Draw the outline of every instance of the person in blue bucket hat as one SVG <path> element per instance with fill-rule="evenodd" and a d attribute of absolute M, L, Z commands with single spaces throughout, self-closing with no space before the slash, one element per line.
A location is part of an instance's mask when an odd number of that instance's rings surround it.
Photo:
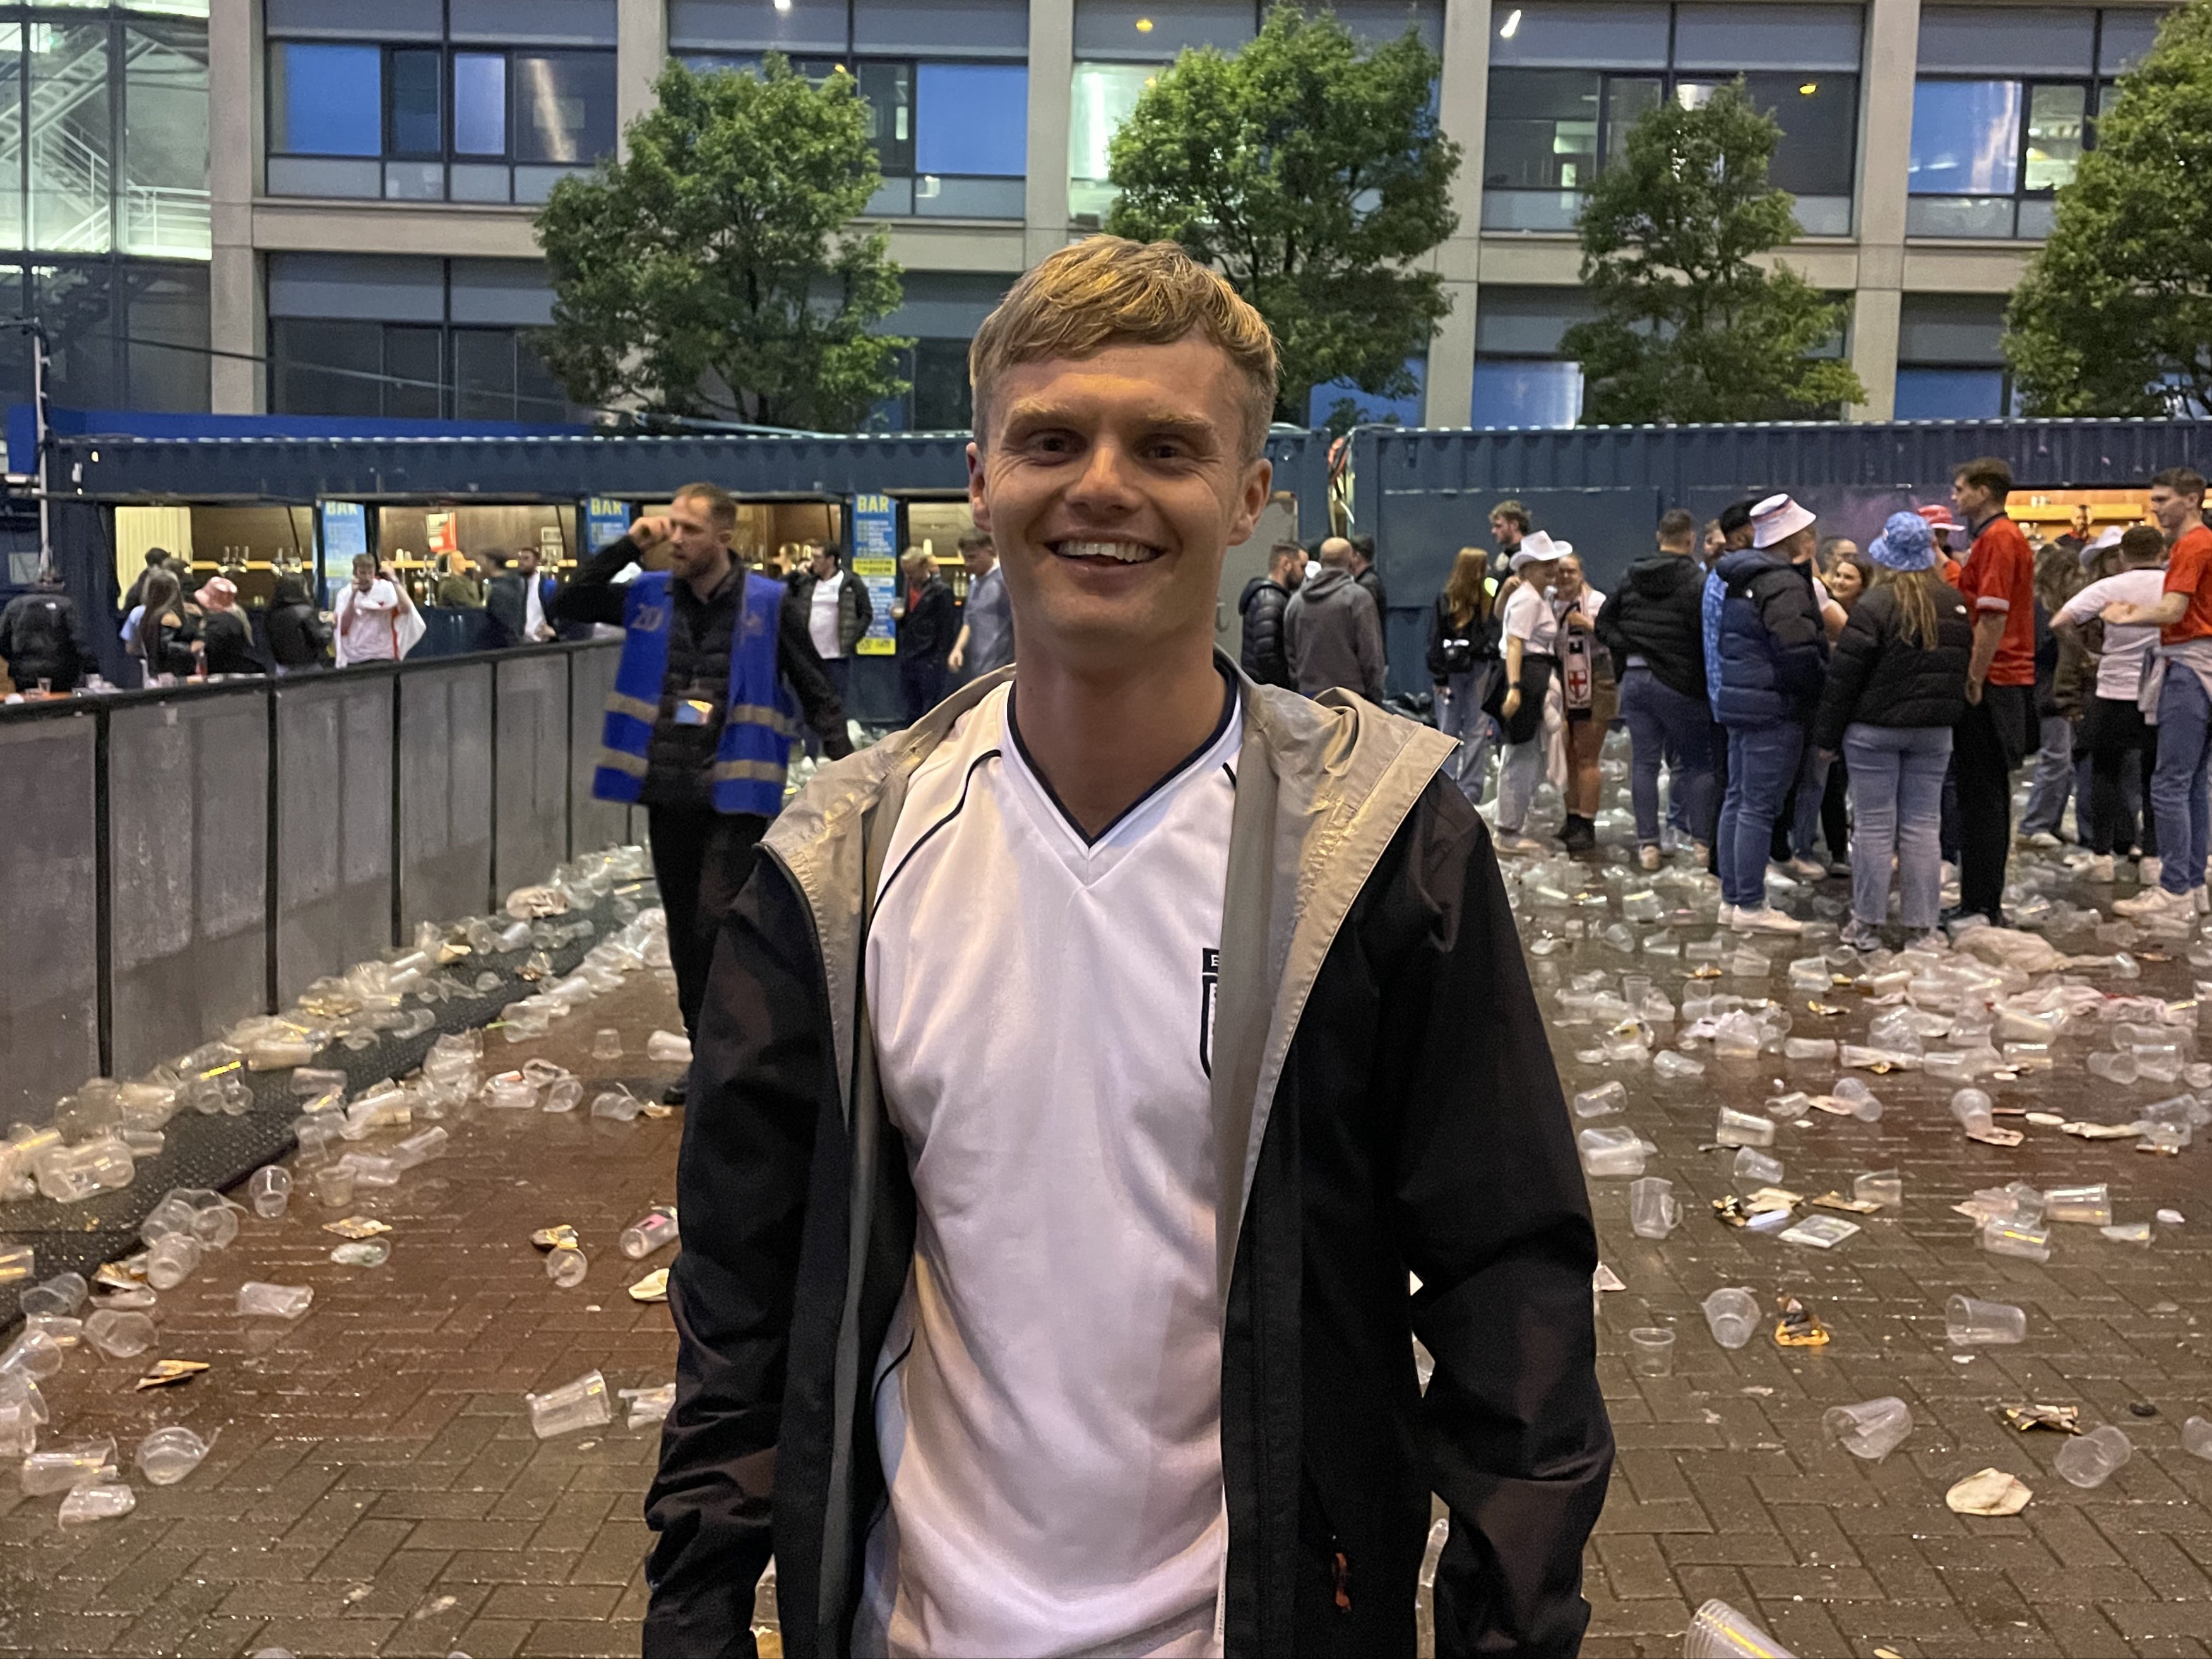
<path fill-rule="evenodd" d="M 1836 643 L 1813 735 L 1819 749 L 1844 758 L 1852 814 L 1852 913 L 1842 941 L 1862 952 L 1879 948 L 1888 913 L 1893 860 L 1896 869 L 1899 915 L 1909 945 L 1942 948 L 1940 805 L 1954 725 L 1965 712 L 1973 632 L 1965 599 L 1941 576 L 1930 528 L 1918 514 L 1893 514 L 1868 550 L 1876 573 Z"/>

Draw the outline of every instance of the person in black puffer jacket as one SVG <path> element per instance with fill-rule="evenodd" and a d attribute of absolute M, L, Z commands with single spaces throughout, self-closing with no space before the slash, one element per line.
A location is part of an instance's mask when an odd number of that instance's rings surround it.
<path fill-rule="evenodd" d="M 18 692 L 34 692 L 44 679 L 52 693 L 65 694 L 76 690 L 87 671 L 96 664 L 74 605 L 54 572 L 41 573 L 36 586 L 10 601 L 0 616 L 0 658 L 6 660 L 9 675 Z"/>
<path fill-rule="evenodd" d="M 276 578 L 266 623 L 270 654 L 278 675 L 295 674 L 326 666 L 331 642 L 331 629 L 311 603 L 306 579 L 295 573 Z"/>
<path fill-rule="evenodd" d="M 1869 551 L 1879 569 L 1875 583 L 1856 605 L 1838 643 L 1813 732 L 1819 749 L 1845 757 L 1855 824 L 1851 847 L 1852 917 L 1843 942 L 1863 951 L 1878 948 L 1887 914 L 1893 855 L 1897 867 L 1902 921 L 1912 945 L 1940 948 L 1941 801 L 1955 724 L 1967 708 L 1966 682 L 1974 638 L 1964 597 L 1941 579 L 1927 523 L 1913 513 L 1893 514 Z"/>
<path fill-rule="evenodd" d="M 1641 867 L 1655 871 L 1662 861 L 1658 787 L 1662 759 L 1672 756 L 1674 788 L 1684 792 L 1690 836 L 1702 848 L 1712 841 L 1716 812 L 1715 731 L 1708 703 L 1702 633 L 1702 593 L 1707 571 L 1694 556 L 1697 523 L 1687 512 L 1674 508 L 1659 522 L 1657 552 L 1633 563 L 1596 619 L 1595 632 L 1612 653 L 1620 688 L 1620 713 L 1630 732 L 1632 799 Z"/>
<path fill-rule="evenodd" d="M 1237 602 L 1242 624 L 1240 665 L 1255 683 L 1296 690 L 1296 680 L 1289 662 L 1283 627 L 1284 614 L 1291 597 L 1304 582 L 1306 562 L 1304 549 L 1296 542 L 1281 542 L 1272 546 L 1267 573 L 1248 582 Z"/>

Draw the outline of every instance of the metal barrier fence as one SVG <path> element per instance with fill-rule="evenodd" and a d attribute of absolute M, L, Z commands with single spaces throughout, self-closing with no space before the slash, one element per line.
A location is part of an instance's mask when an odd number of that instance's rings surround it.
<path fill-rule="evenodd" d="M 313 981 L 399 943 L 418 922 L 483 911 L 565 859 L 629 837 L 629 809 L 590 796 L 601 713 L 620 642 L 591 641 L 275 679 L 257 679 L 0 708 L 0 1121 L 43 1121 L 55 1100 L 92 1074 L 134 1075 L 246 1014 L 275 1011 Z"/>

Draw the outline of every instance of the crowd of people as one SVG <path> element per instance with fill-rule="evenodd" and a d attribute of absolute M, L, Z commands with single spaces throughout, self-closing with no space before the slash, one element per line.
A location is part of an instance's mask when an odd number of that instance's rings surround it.
<path fill-rule="evenodd" d="M 303 571 L 279 571 L 258 630 L 231 576 L 196 577 L 189 559 L 155 547 L 122 598 L 120 617 L 122 649 L 146 683 L 234 675 L 286 675 L 403 659 L 426 635 L 429 623 L 400 573 L 371 554 L 355 558 L 350 580 L 319 606 Z M 1012 614 L 989 538 L 969 531 L 958 542 L 968 587 L 957 599 L 928 550 L 911 547 L 900 562 L 903 577 L 889 611 L 896 644 L 902 716 L 916 720 L 954 688 L 1012 660 Z M 426 598 L 436 608 L 485 613 L 484 642 L 494 649 L 590 635 L 592 625 L 563 619 L 565 579 L 542 567 L 538 549 L 526 547 L 512 553 L 451 554 Z M 50 572 L 0 610 L 0 656 L 18 693 L 65 696 L 98 675 L 98 654 L 58 573 Z M 850 698 L 850 664 L 876 617 L 866 584 L 848 574 L 842 548 L 832 541 L 804 544 L 787 574 L 781 556 L 752 568 L 781 582 L 841 701 Z"/>
<path fill-rule="evenodd" d="M 2136 876 L 2144 890 L 2114 907 L 2123 915 L 2204 913 L 2212 762 L 2212 531 L 2203 523 L 2203 477 L 2176 467 L 2150 481 L 2148 524 L 2092 534 L 2087 518 L 2039 549 L 2005 511 L 2014 479 L 2005 461 L 1984 457 L 1955 468 L 1949 504 L 1891 514 L 1869 545 L 1822 534 L 1815 514 L 1785 493 L 1735 503 L 1702 529 L 1679 508 L 1661 519 L 1655 551 L 1631 563 L 1610 597 L 1591 587 L 1572 545 L 1535 527 L 1520 503 L 1503 501 L 1492 514 L 1492 549 L 1463 548 L 1431 610 L 1426 658 L 1437 726 L 1460 743 L 1449 774 L 1492 817 L 1501 851 L 1544 851 L 1529 822 L 1539 785 L 1549 776 L 1565 808 L 1559 843 L 1571 853 L 1594 848 L 1603 735 L 1616 718 L 1627 728 L 1636 859 L 1645 870 L 1679 853 L 1705 862 L 1722 883 L 1724 923 L 1739 931 L 1792 934 L 1804 924 L 1768 900 L 1776 873 L 1796 884 L 1849 875 L 1852 891 L 1845 943 L 1872 951 L 1893 925 L 1910 944 L 1940 945 L 1958 926 L 2001 925 L 2008 861 L 2015 842 L 2054 849 L 2069 823 L 2088 879 Z M 1256 673 L 1288 642 L 1287 684 L 1304 684 L 1296 600 L 1271 606 L 1247 591 L 1245 664 Z M 1318 671 L 1379 697 L 1381 668 L 1362 656 L 1369 621 L 1331 624 Z M 1308 617 L 1328 617 L 1329 575 L 1345 566 L 1324 555 Z M 2032 758 L 2036 765 L 2017 830 L 2013 819 L 2014 776 Z M 1288 550 L 1279 549 L 1267 582 L 1297 590 Z"/>

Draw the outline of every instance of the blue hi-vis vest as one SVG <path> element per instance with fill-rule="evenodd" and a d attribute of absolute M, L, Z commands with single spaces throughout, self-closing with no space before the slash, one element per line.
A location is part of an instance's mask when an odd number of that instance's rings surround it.
<path fill-rule="evenodd" d="M 718 812 L 774 817 L 782 805 L 789 749 L 796 726 L 793 701 L 781 685 L 778 661 L 779 616 L 786 591 L 781 582 L 747 572 L 742 608 L 732 626 L 726 720 L 710 777 L 712 803 Z M 624 601 L 625 641 L 614 687 L 607 700 L 600 763 L 594 774 L 593 793 L 600 799 L 635 803 L 641 796 L 652 733 L 660 713 L 672 611 L 669 572 L 640 574 L 629 585 Z"/>

